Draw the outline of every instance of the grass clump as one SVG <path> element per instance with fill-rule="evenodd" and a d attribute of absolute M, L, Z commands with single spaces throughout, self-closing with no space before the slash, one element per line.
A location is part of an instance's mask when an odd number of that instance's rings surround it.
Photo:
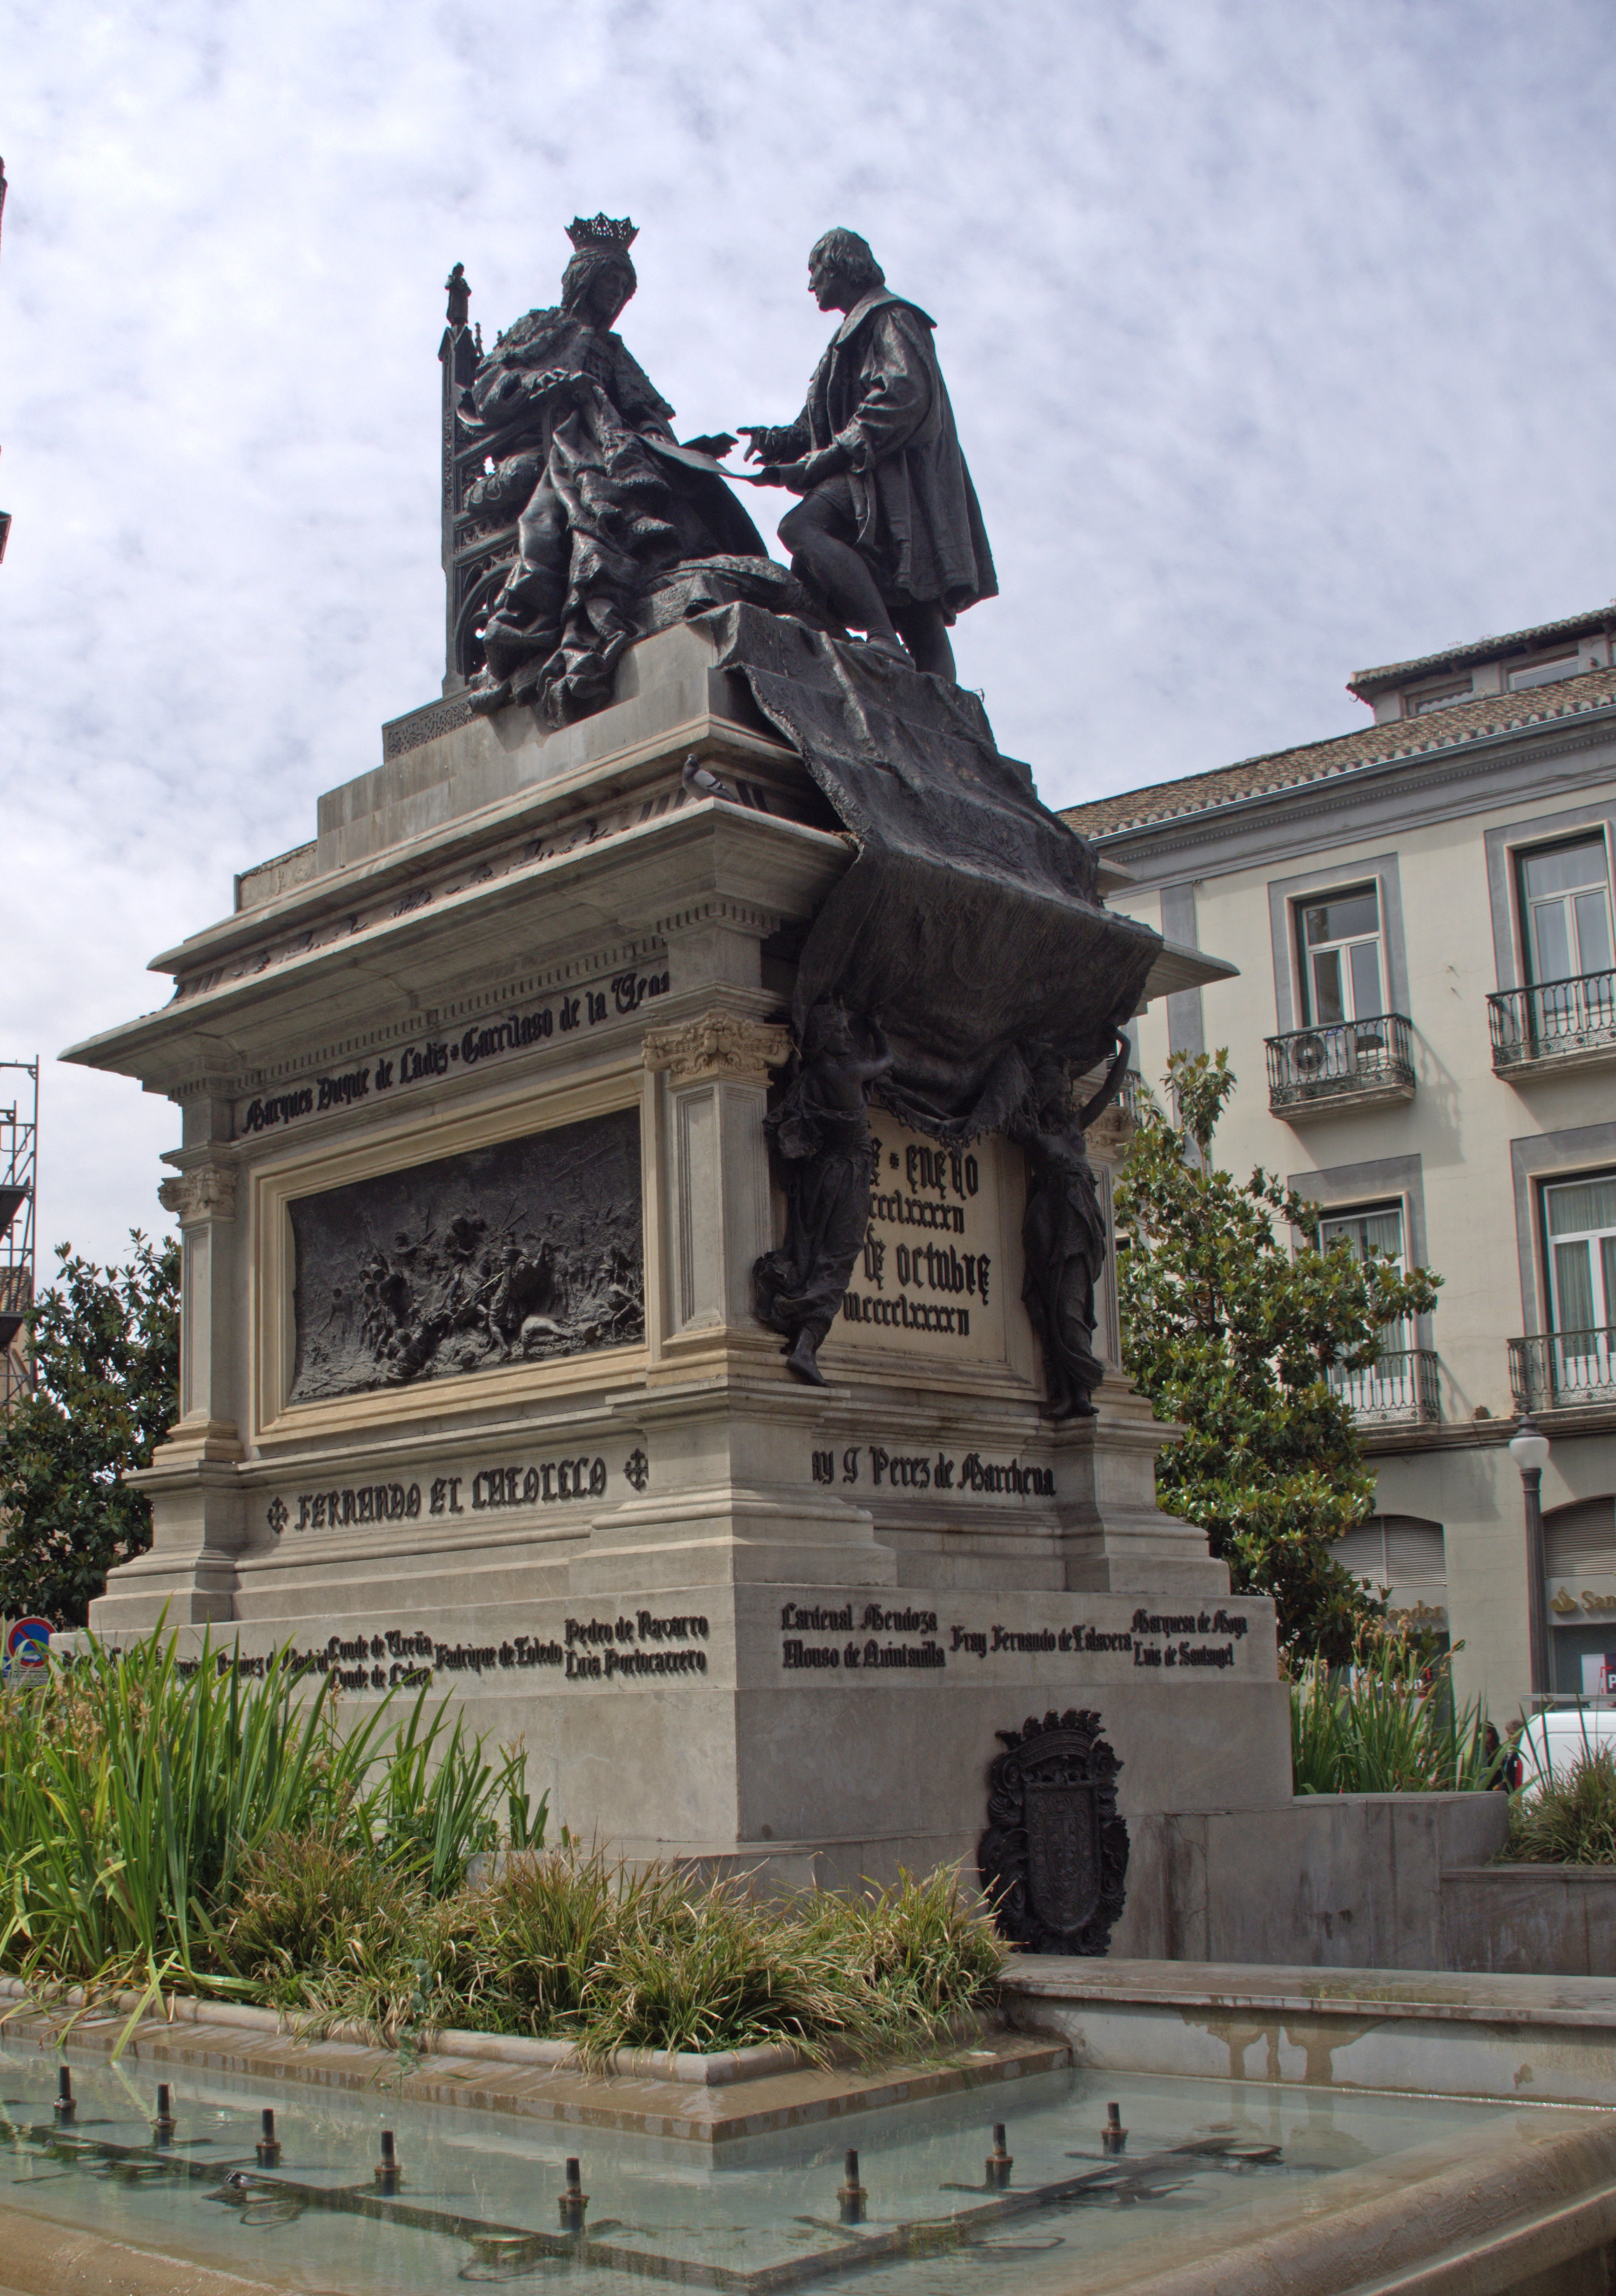
<path fill-rule="evenodd" d="M 626 1904 L 650 1884 L 613 1871 L 603 1854 L 567 1849 L 511 1862 L 480 1899 L 465 1941 L 467 1956 L 475 1956 L 477 1984 L 455 1988 L 471 1997 L 480 2023 L 487 2020 L 493 2029 L 549 2037 L 575 2028 L 582 2021 L 600 1970 L 609 1961 L 623 1923 Z"/>
<path fill-rule="evenodd" d="M 1333 1668 L 1318 1659 L 1305 1662 L 1291 1684 L 1293 1790 L 1298 1795 L 1481 1790 L 1496 1783 L 1496 1761 L 1485 1751 L 1486 1715 L 1478 1703 L 1456 1704 L 1451 1680 L 1451 1654 L 1428 1660 L 1394 1637 L 1385 1636 L 1365 1649 L 1351 1668 Z"/>
<path fill-rule="evenodd" d="M 581 2006 L 578 2040 L 586 2057 L 603 2060 L 619 2049 L 720 2050 L 783 2042 L 822 2058 L 839 2039 L 857 2046 L 866 2041 L 867 2013 L 857 1975 L 815 1937 L 811 1926 L 752 1899 L 734 1884 L 693 1885 L 674 1869 L 660 1867 L 634 1877 L 623 1893 L 622 1913 L 610 1954 L 603 1960 Z"/>
<path fill-rule="evenodd" d="M 989 1921 L 962 1890 L 958 1871 L 944 1867 L 919 1878 L 904 1872 L 898 1884 L 863 1898 L 824 1892 L 799 1902 L 803 1926 L 824 1952 L 854 1972 L 882 2039 L 918 2031 L 939 2036 L 956 2015 L 989 1998 L 1003 1969 L 1007 1949 Z"/>
<path fill-rule="evenodd" d="M 251 1915 L 230 1932 L 244 1947 L 241 1972 L 283 2005 L 300 2005 L 314 2030 L 358 2027 L 387 2046 L 435 2027 L 570 2039 L 589 2062 L 636 2049 L 710 2052 L 783 2042 L 821 2062 L 840 2047 L 864 2057 L 935 2039 L 956 2016 L 990 1997 L 1006 1949 L 948 1870 L 862 1897 L 815 1892 L 775 1905 L 757 1899 L 742 1882 L 703 1881 L 669 1863 L 634 1870 L 575 1847 L 510 1862 L 494 1884 L 435 1903 L 421 1891 L 391 1895 L 367 1924 L 355 1920 L 360 1896 L 350 1874 L 307 1844 L 255 1882 Z"/>
<path fill-rule="evenodd" d="M 397 1867 L 324 1833 L 274 1835 L 242 1864 L 236 1898 L 219 1934 L 219 1958 L 267 2003 L 289 2009 L 306 2005 L 311 1996 L 310 1980 L 327 1980 L 351 1963 L 357 1949 L 369 1956 L 406 1956 L 431 1902 L 420 1884 Z"/>
<path fill-rule="evenodd" d="M 1571 1765 L 1554 1773 L 1539 1785 L 1512 1797 L 1508 1840 L 1498 1862 L 1616 1866 L 1616 1748 L 1602 1743 L 1592 1745 Z"/>

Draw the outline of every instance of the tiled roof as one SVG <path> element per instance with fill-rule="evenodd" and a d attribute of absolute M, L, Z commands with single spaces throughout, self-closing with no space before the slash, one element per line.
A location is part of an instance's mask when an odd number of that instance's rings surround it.
<path fill-rule="evenodd" d="M 1389 688 L 1450 668 L 1456 669 L 1518 652 L 1538 652 L 1556 642 L 1608 631 L 1616 627 L 1616 603 L 1607 607 L 1528 629 L 1464 643 L 1421 658 L 1356 672 L 1347 684 L 1349 691 L 1366 701 Z"/>
<path fill-rule="evenodd" d="M 1062 818 L 1081 833 L 1096 838 L 1204 812 L 1227 802 L 1275 793 L 1397 759 L 1429 756 L 1481 736 L 1608 707 L 1616 701 L 1616 668 L 1607 668 L 1522 693 L 1481 695 L 1419 717 L 1369 725 L 1346 735 L 1244 760 L 1231 766 L 1061 809 Z"/>

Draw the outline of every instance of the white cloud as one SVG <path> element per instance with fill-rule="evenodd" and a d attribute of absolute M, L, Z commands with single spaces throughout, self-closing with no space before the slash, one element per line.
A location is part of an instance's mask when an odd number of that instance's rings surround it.
<path fill-rule="evenodd" d="M 0 0 L 9 202 L 0 266 L 0 498 L 16 520 L 0 583 L 0 791 L 6 849 L 0 1049 L 46 1053 L 162 998 L 144 962 L 227 906 L 231 873 L 310 835 L 316 793 L 376 761 L 379 721 L 431 696 L 441 673 L 435 458 L 440 281 L 463 259 L 485 329 L 553 296 L 574 209 L 634 213 L 642 284 L 624 332 L 691 431 L 794 412 L 825 329 L 802 287 L 806 248 L 832 220 L 865 231 L 896 284 L 931 309 L 1005 589 L 956 633 L 963 676 L 983 686 L 1004 747 L 1032 759 L 1046 796 L 1066 800 L 1347 728 L 1363 714 L 1341 691 L 1353 668 L 1601 603 L 1616 586 L 1604 535 L 1603 387 L 1616 328 L 1604 238 L 1612 201 L 1610 19 L 1594 2 L 1177 0 L 1021 5 L 591 0 L 495 12 L 365 0 L 61 8 Z M 157 1151 L 175 1137 L 176 1112 L 121 1081 L 52 1067 L 45 1076 L 43 1233 L 105 1253 L 132 1221 L 153 1222 Z"/>

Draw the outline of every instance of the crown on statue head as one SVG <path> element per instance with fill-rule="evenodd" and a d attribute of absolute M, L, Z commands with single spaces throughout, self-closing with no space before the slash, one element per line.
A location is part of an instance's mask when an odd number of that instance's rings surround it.
<path fill-rule="evenodd" d="M 566 229 L 576 252 L 596 247 L 612 248 L 626 254 L 637 235 L 637 229 L 629 218 L 612 219 L 601 213 L 590 219 L 576 217 Z"/>

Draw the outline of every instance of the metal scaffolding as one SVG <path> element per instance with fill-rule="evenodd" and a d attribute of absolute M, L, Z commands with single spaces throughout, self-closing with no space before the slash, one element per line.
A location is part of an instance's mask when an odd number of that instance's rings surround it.
<path fill-rule="evenodd" d="M 25 1342 L 24 1323 L 36 1294 L 36 1195 L 38 1058 L 32 1062 L 0 1060 L 0 1414 L 31 1386 L 32 1370 Z"/>

